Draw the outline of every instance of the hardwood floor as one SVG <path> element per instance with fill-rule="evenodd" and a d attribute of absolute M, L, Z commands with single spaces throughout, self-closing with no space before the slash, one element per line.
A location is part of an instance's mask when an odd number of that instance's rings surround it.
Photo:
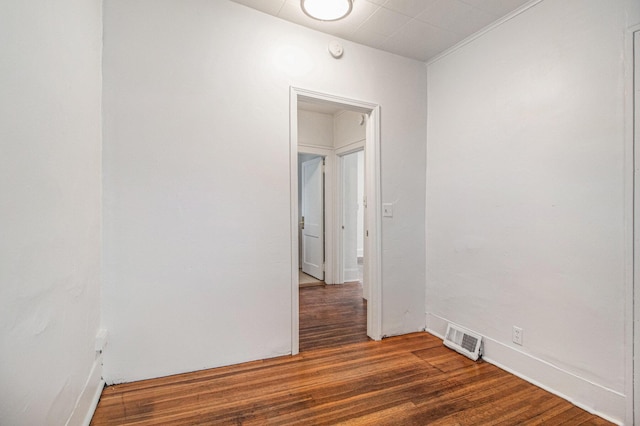
<path fill-rule="evenodd" d="M 154 425 L 161 424 L 184 425 L 435 425 L 605 425 L 609 423 L 574 406 L 568 402 L 482 361 L 476 363 L 444 347 L 441 340 L 427 333 L 415 333 L 374 342 L 362 337 L 362 324 L 348 320 L 346 316 L 365 317 L 366 307 L 358 303 L 357 289 L 348 287 L 339 289 L 351 294 L 348 301 L 337 295 L 336 286 L 301 289 L 301 345 L 305 335 L 305 350 L 295 357 L 288 356 L 109 387 L 105 388 L 91 425 Z M 349 337 L 337 337 L 341 329 Z"/>
<path fill-rule="evenodd" d="M 366 326 L 366 301 L 362 297 L 362 285 L 358 282 L 342 284 L 300 288 L 299 292 L 300 298 L 300 352 L 316 349 L 340 346 L 345 344 L 368 341 Z"/>

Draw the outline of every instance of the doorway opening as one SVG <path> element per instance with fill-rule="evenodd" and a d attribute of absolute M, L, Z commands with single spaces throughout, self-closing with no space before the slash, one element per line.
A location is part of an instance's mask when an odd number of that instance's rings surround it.
<path fill-rule="evenodd" d="M 380 191 L 380 121 L 380 105 L 295 88 L 291 88 L 290 111 L 291 207 L 291 233 L 292 255 L 291 287 L 292 319 L 292 355 L 300 351 L 300 269 L 305 268 L 304 263 L 319 265 L 303 257 L 302 246 L 320 238 L 317 228 L 308 229 L 308 236 L 302 233 L 302 181 L 302 165 L 310 161 L 312 157 L 299 157 L 300 153 L 324 158 L 325 175 L 323 196 L 324 202 L 324 269 L 323 278 L 327 285 L 345 283 L 345 278 L 350 279 L 355 271 L 361 270 L 362 282 L 366 283 L 367 292 L 361 292 L 366 299 L 366 336 L 374 340 L 381 340 L 381 261 L 380 236 L 381 232 Z M 322 118 L 313 121 L 310 132 L 303 134 L 299 128 L 299 116 L 305 115 L 309 109 L 323 111 L 345 111 L 345 119 L 354 114 L 362 127 L 364 138 L 343 144 L 326 143 L 316 137 L 323 134 Z M 342 227 L 346 222 L 342 208 L 342 198 L 345 188 L 340 186 L 340 174 L 347 163 L 357 162 L 360 155 L 362 173 L 361 198 L 357 201 L 357 166 L 348 171 L 356 177 L 355 198 L 347 210 L 351 213 L 361 211 L 362 254 L 359 260 L 357 238 L 347 243 L 343 237 Z M 331 132 L 340 130 L 341 123 L 337 120 L 331 124 Z M 353 253 L 355 248 L 356 257 L 344 258 L 345 252 Z M 304 227 L 309 226 L 308 212 L 304 219 Z M 313 165 L 308 164 L 309 175 L 313 174 Z M 357 227 L 357 216 L 350 216 L 349 220 L 354 217 Z M 299 106 L 306 106 L 304 111 Z M 348 190 L 353 193 L 353 186 Z"/>

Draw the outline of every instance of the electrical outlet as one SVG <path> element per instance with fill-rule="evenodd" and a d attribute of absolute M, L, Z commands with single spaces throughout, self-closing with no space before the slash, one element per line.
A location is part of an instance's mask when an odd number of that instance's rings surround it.
<path fill-rule="evenodd" d="M 519 345 L 523 345 L 523 329 L 519 327 L 515 326 L 513 326 L 513 331 L 512 338 L 513 342 Z"/>

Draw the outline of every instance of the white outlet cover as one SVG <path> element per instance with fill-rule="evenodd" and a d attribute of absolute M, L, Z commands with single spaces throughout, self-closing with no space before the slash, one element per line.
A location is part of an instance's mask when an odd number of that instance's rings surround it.
<path fill-rule="evenodd" d="M 523 345 L 523 329 L 519 327 L 515 326 L 513 328 L 513 334 L 512 338 L 514 344 Z"/>

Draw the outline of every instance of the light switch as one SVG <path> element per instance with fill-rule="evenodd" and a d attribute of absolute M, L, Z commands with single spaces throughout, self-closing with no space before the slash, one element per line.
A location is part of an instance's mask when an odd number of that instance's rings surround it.
<path fill-rule="evenodd" d="M 382 208 L 383 206 L 383 217 L 393 217 L 393 204 L 391 203 L 383 203 Z"/>

